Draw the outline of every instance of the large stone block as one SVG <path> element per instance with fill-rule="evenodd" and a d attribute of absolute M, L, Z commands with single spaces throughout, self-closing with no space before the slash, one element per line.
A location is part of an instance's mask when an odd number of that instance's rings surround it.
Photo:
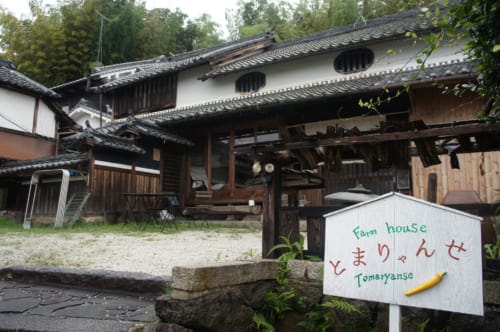
<path fill-rule="evenodd" d="M 163 321 L 161 322 L 177 324 L 198 331 L 211 331 L 216 332 L 220 331 L 235 332 L 256 331 L 256 327 L 253 321 L 254 310 L 247 304 L 244 295 L 238 289 L 225 289 L 211 292 L 203 296 L 188 300 L 181 300 L 173 299 L 169 296 L 162 296 L 157 299 L 155 307 L 157 316 Z"/>
<path fill-rule="evenodd" d="M 248 261 L 241 261 L 216 264 L 204 266 L 188 267 L 174 267 L 172 271 L 172 280 L 174 290 L 179 290 L 193 292 L 200 292 L 205 290 L 221 288 L 231 286 L 264 280 L 276 279 L 280 262 L 273 260 L 250 260 Z"/>
<path fill-rule="evenodd" d="M 483 281 L 483 289 L 484 303 L 489 304 L 500 305 L 500 281 L 494 281 L 487 280 Z"/>
<path fill-rule="evenodd" d="M 316 262 L 305 260 L 290 260 L 288 263 L 290 270 L 288 274 L 288 278 L 292 280 L 297 280 L 310 282 L 319 284 L 323 284 L 323 262 Z"/>
<path fill-rule="evenodd" d="M 151 275 L 144 273 L 103 270 L 84 270 L 61 267 L 53 267 L 33 266 L 19 265 L 6 267 L 0 269 L 0 278 L 31 283 L 39 283 L 62 284 L 72 286 L 97 288 L 111 290 L 120 290 L 133 292 L 159 294 L 164 293 L 165 289 L 169 287 L 171 279 L 167 276 L 161 277 Z"/>

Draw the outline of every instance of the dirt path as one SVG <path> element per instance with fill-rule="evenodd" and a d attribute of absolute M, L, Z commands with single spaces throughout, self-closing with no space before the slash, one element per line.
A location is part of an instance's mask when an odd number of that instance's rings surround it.
<path fill-rule="evenodd" d="M 113 234 L 64 233 L 58 234 L 31 234 L 13 233 L 0 235 L 0 267 L 20 264 L 45 266 L 50 265 L 86 269 L 102 269 L 122 271 L 141 272 L 157 275 L 170 275 L 173 266 L 184 265 L 195 265 L 234 260 L 261 257 L 261 231 L 238 230 L 232 229 L 218 229 L 216 230 L 207 230 L 185 231 L 173 234 L 149 233 L 140 233 L 131 235 Z"/>

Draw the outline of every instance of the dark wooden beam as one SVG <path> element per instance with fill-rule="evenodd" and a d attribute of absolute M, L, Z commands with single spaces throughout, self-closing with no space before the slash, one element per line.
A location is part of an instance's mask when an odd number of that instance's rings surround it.
<path fill-rule="evenodd" d="M 257 145 L 234 147 L 234 153 L 264 153 L 282 151 L 296 149 L 312 149 L 320 147 L 337 146 L 345 146 L 372 143 L 378 143 L 394 141 L 407 141 L 426 138 L 430 138 L 439 139 L 479 134 L 497 133 L 500 132 L 500 123 L 488 124 L 490 123 L 479 123 L 475 122 L 473 123 L 440 125 L 434 126 L 427 129 L 386 133 L 376 134 L 378 133 L 368 133 L 357 136 L 351 136 L 331 138 L 319 138 L 315 136 L 309 136 L 298 142 L 288 142 L 278 141 L 270 143 Z"/>
<path fill-rule="evenodd" d="M 445 206 L 462 211 L 470 213 L 476 215 L 484 217 L 489 216 L 494 216 L 500 213 L 500 203 L 476 203 L 474 204 L 446 204 Z"/>

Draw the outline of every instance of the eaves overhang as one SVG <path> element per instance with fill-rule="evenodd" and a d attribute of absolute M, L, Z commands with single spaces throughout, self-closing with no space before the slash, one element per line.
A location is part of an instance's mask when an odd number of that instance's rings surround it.
<path fill-rule="evenodd" d="M 276 90 L 261 92 L 189 106 L 176 108 L 137 116 L 139 118 L 155 120 L 158 124 L 170 124 L 182 122 L 191 122 L 207 118 L 244 112 L 261 111 L 267 108 L 319 100 L 327 98 L 333 98 L 363 93 L 368 93 L 403 87 L 407 85 L 411 85 L 456 79 L 473 78 L 475 74 L 475 64 L 468 61 L 453 60 L 455 61 L 430 64 L 423 70 L 418 67 L 413 67 L 392 71 L 386 71 L 367 74 L 361 74 L 334 80 L 317 82 Z"/>

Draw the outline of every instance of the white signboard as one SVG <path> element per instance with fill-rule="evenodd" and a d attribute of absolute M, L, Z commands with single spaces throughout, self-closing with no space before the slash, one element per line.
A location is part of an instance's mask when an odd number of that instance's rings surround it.
<path fill-rule="evenodd" d="M 326 215 L 324 282 L 324 294 L 408 306 L 450 311 L 478 315 L 483 315 L 483 293 L 480 222 L 481 218 L 459 211 L 396 193 L 390 193 L 378 198 Z M 438 273 L 446 273 L 439 282 L 427 289 L 410 296 L 404 295 L 407 291 L 434 279 Z"/>

